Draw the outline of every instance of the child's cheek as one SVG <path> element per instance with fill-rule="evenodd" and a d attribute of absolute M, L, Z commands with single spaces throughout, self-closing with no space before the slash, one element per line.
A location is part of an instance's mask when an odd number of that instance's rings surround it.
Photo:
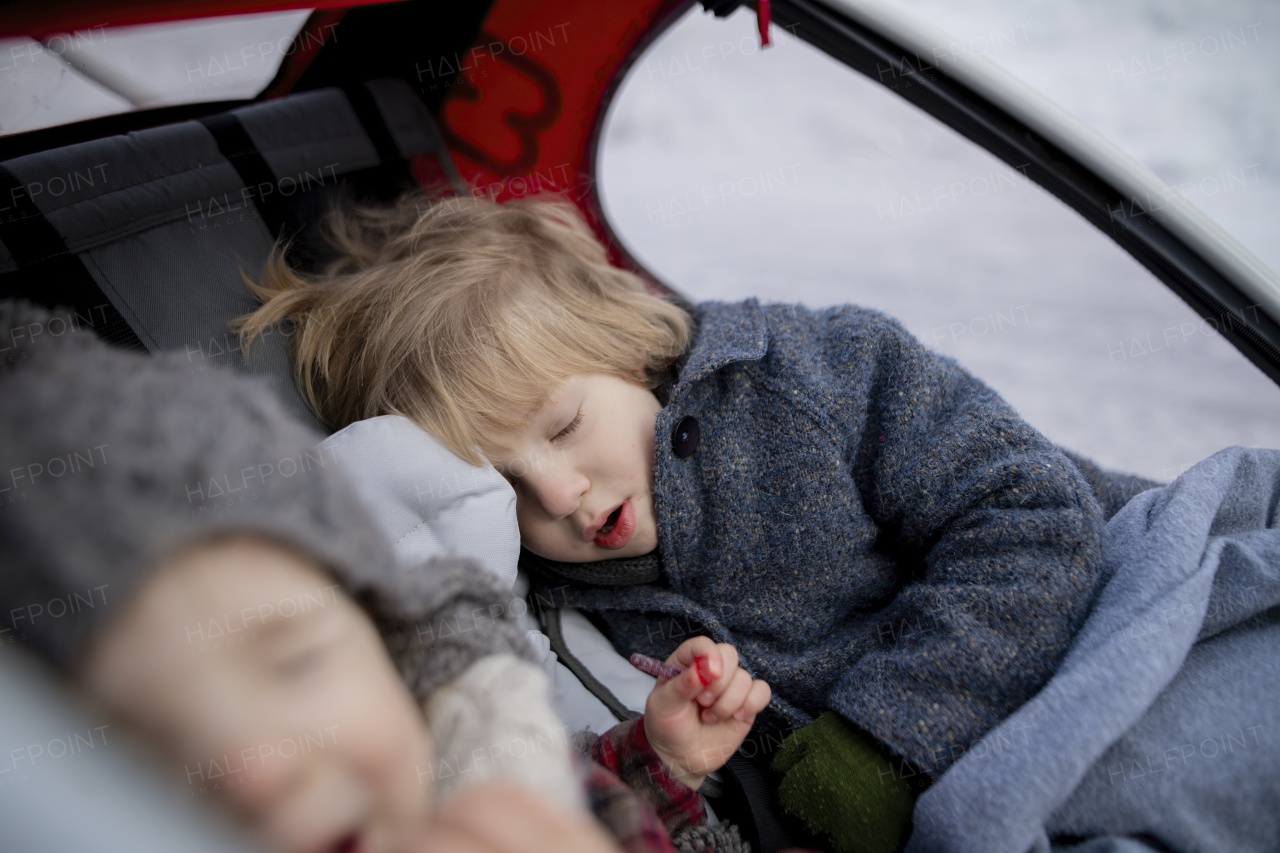
<path fill-rule="evenodd" d="M 424 772 L 435 765 L 436 753 L 434 739 L 428 735 L 422 748 L 420 764 L 415 766 L 415 771 L 422 788 L 423 799 L 427 802 L 433 802 L 436 794 L 434 775 Z M 423 725 L 425 730 L 426 723 L 424 718 Z"/>

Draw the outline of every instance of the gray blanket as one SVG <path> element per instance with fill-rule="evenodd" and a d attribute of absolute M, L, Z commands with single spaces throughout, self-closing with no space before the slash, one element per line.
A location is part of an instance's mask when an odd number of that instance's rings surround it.
<path fill-rule="evenodd" d="M 1279 851 L 1280 837 L 1280 451 L 1231 447 L 1207 458 L 1168 485 L 1140 493 L 1111 519 L 1104 534 L 1104 554 L 1109 578 L 1059 671 L 1040 693 L 970 749 L 917 802 L 908 853 L 1060 851 Z"/>

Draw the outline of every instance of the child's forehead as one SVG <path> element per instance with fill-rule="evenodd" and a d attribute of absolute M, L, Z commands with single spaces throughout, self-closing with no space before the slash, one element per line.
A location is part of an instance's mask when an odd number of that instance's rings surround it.
<path fill-rule="evenodd" d="M 528 406 L 523 419 L 523 425 L 527 425 L 533 422 L 551 403 L 559 386 L 557 388 L 549 389 L 538 398 L 532 405 Z"/>
<path fill-rule="evenodd" d="M 500 425 L 492 423 L 481 426 L 477 429 L 478 442 L 482 453 L 496 466 L 500 460 L 516 454 L 518 446 L 527 433 L 534 429 L 540 416 L 546 409 L 551 400 L 544 398 L 536 404 L 525 408 L 523 415 L 518 414 L 520 408 L 515 402 L 509 402 L 504 413 L 507 417 L 506 422 Z"/>
<path fill-rule="evenodd" d="M 106 692 L 116 694 L 116 687 L 103 686 L 112 681 L 120 685 L 151 683 L 153 675 L 174 681 L 260 668 L 259 651 L 297 643 L 298 638 L 333 634 L 347 624 L 355 605 L 345 596 L 339 583 L 305 558 L 264 539 L 248 536 L 194 542 L 173 553 L 143 581 L 123 615 L 108 625 L 96 645 L 88 671 Z"/>
<path fill-rule="evenodd" d="M 201 610 L 217 609 L 242 613 L 252 610 L 261 624 L 274 617 L 300 615 L 320 606 L 329 607 L 338 603 L 342 585 L 321 563 L 308 553 L 275 540 L 249 532 L 243 534 L 196 540 L 170 554 L 141 589 L 167 608 Z"/>
<path fill-rule="evenodd" d="M 559 382 L 553 386 L 540 389 L 530 394 L 508 397 L 500 403 L 506 428 L 520 430 L 532 426 L 539 416 L 563 394 L 565 382 Z"/>

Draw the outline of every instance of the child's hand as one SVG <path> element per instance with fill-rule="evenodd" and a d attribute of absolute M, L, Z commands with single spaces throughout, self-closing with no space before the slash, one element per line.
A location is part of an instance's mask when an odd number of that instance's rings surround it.
<path fill-rule="evenodd" d="M 715 643 L 707 637 L 695 637 L 683 643 L 665 662 L 684 667 L 685 671 L 675 679 L 660 678 L 646 702 L 644 728 L 651 746 L 674 776 L 694 790 L 698 789 L 707 774 L 722 767 L 741 744 L 758 714 L 771 700 L 771 688 L 762 680 L 754 680 L 738 666 L 738 654 L 732 645 Z"/>

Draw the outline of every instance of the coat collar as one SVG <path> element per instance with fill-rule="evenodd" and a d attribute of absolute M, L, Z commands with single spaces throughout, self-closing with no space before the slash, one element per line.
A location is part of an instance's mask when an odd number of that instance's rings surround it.
<path fill-rule="evenodd" d="M 768 348 L 768 331 L 757 299 L 753 297 L 738 303 L 704 302 L 694 305 L 692 311 L 697 327 L 690 350 L 671 393 L 671 399 L 675 400 L 684 394 L 686 388 L 728 364 L 739 361 L 760 360 Z"/>

